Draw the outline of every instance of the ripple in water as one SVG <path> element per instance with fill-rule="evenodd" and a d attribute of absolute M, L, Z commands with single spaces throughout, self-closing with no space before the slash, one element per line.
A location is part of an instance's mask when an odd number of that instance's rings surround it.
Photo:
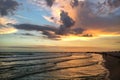
<path fill-rule="evenodd" d="M 108 72 L 106 68 L 104 68 L 102 64 L 103 60 L 102 56 L 98 54 L 90 53 L 3 53 L 1 54 L 0 55 L 0 80 L 107 80 L 107 78 Z"/>

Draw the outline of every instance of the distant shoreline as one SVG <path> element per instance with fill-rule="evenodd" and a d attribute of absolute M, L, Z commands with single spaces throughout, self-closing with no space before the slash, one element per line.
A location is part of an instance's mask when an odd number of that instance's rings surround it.
<path fill-rule="evenodd" d="M 68 52 L 71 53 L 90 53 L 103 54 L 109 54 L 116 53 L 120 53 L 120 50 L 116 50 L 118 51 L 34 51 L 32 52 L 40 53 L 44 53 L 48 52 L 59 53 L 57 52 L 64 53 Z M 33 53 L 30 51 L 0 51 L 0 53 L 4 52 L 7 53 L 11 52 L 14 53 L 18 52 L 18 53 L 22 52 L 20 53 L 26 52 Z"/>

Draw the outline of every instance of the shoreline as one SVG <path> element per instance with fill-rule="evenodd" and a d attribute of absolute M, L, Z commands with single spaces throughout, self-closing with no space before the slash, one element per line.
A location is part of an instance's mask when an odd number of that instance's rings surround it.
<path fill-rule="evenodd" d="M 108 69 L 109 73 L 108 78 L 111 80 L 120 80 L 120 52 L 103 52 L 105 53 L 100 53 L 103 57 L 104 61 L 105 59 L 104 66 Z"/>

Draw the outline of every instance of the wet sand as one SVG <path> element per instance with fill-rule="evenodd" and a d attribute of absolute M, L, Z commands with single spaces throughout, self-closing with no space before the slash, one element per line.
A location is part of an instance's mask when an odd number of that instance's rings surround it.
<path fill-rule="evenodd" d="M 109 70 L 109 79 L 112 80 L 120 80 L 120 52 L 106 52 L 102 53 L 102 54 L 105 61 L 104 63 L 105 67 Z"/>

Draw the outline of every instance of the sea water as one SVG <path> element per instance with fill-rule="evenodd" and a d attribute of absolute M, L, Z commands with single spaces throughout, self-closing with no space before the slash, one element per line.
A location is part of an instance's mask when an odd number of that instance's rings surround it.
<path fill-rule="evenodd" d="M 0 53 L 0 80 L 108 80 L 108 74 L 109 74 L 107 69 L 105 68 L 103 63 L 104 61 L 101 55 L 100 54 L 90 53 L 79 53 L 61 52 L 56 52 L 58 53 L 52 52 L 29 52 L 14 52 L 12 53 Z"/>

